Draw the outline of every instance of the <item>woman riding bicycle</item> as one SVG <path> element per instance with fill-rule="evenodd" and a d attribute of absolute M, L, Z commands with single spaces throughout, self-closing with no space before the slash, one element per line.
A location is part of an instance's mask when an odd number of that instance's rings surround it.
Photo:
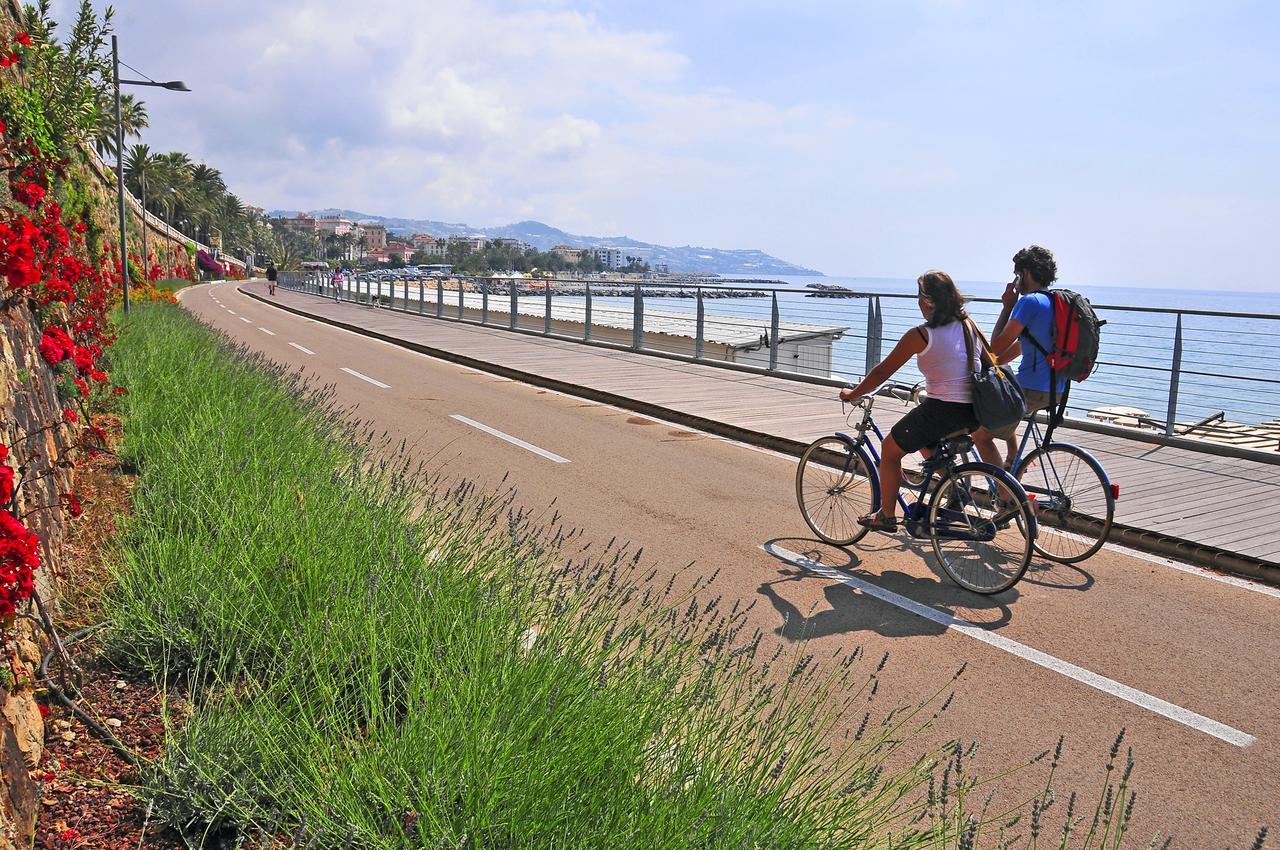
<path fill-rule="evenodd" d="M 841 401 L 854 401 L 873 391 L 889 379 L 913 356 L 917 356 L 917 367 L 924 377 L 928 398 L 896 423 L 882 445 L 880 468 L 880 511 L 857 518 L 858 523 L 873 530 L 891 532 L 897 530 L 897 496 L 902 474 L 902 459 L 907 454 L 931 448 L 948 435 L 975 430 L 978 426 L 972 403 L 972 375 L 979 367 L 977 354 L 969 355 L 965 340 L 967 317 L 964 306 L 966 300 L 947 273 L 935 270 L 918 277 L 918 305 L 926 322 L 905 333 L 888 357 L 875 366 L 856 387 L 840 390 Z"/>

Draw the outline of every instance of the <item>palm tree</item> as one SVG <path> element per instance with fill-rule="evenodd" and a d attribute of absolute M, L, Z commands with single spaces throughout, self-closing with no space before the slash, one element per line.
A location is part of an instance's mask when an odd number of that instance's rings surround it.
<path fill-rule="evenodd" d="M 290 271 L 299 269 L 304 255 L 297 241 L 273 230 L 272 235 L 272 250 L 274 263 L 281 271 Z"/>
<path fill-rule="evenodd" d="M 147 190 L 154 187 L 162 169 L 160 157 L 152 153 L 147 144 L 135 144 L 126 149 L 123 166 L 124 170 L 126 187 L 136 195 L 146 199 Z"/>
<path fill-rule="evenodd" d="M 157 186 L 154 196 L 156 205 L 163 209 L 171 224 L 176 218 L 179 210 L 185 210 L 191 201 L 191 173 L 194 165 L 185 153 L 174 151 L 157 155 L 158 165 L 155 181 Z"/>
<path fill-rule="evenodd" d="M 235 194 L 227 192 L 219 199 L 217 213 L 218 226 L 222 233 L 224 251 L 238 256 L 243 254 L 249 242 L 246 231 L 247 218 L 245 209 L 241 201 Z"/>
<path fill-rule="evenodd" d="M 206 240 L 211 229 L 217 221 L 221 212 L 221 201 L 226 189 L 225 184 L 218 170 L 201 162 L 191 169 L 191 199 L 188 205 L 190 216 Z"/>
<path fill-rule="evenodd" d="M 114 104 L 107 93 L 103 92 L 96 109 L 93 143 L 100 156 L 116 158 L 115 122 Z M 123 138 L 140 137 L 141 131 L 149 126 L 149 119 L 144 102 L 137 99 L 131 94 L 123 94 L 120 98 L 121 131 Z"/>

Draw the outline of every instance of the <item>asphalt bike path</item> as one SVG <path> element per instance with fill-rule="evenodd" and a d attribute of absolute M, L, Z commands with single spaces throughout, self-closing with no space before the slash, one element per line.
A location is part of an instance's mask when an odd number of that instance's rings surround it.
<path fill-rule="evenodd" d="M 1109 547 L 1078 567 L 1036 561 L 1020 585 L 993 600 L 968 594 L 931 569 L 927 542 L 873 534 L 846 551 L 818 543 L 803 523 L 794 500 L 795 459 L 435 359 L 285 312 L 251 299 L 229 283 L 185 289 L 180 300 L 195 315 L 239 342 L 335 387 L 337 404 L 358 406 L 358 417 L 409 442 L 412 452 L 444 475 L 496 487 L 505 475 L 526 508 L 555 510 L 601 545 L 615 536 L 644 547 L 643 561 L 665 569 L 653 581 L 664 586 L 672 571 L 694 562 L 681 581 L 720 568 L 714 592 L 752 603 L 754 624 L 790 643 L 808 637 L 818 659 L 862 644 L 869 656 L 892 652 L 877 702 L 882 708 L 919 699 L 968 663 L 956 700 L 940 722 L 939 738 L 979 739 L 983 744 L 982 766 L 992 771 L 1052 746 L 1059 733 L 1068 735 L 1061 787 L 1093 791 L 1114 734 L 1123 727 L 1140 760 L 1137 836 L 1161 828 L 1175 830 L 1181 846 L 1245 844 L 1258 825 L 1275 822 L 1275 801 L 1280 799 L 1280 703 L 1273 687 L 1280 664 L 1280 635 L 1274 625 L 1280 592 L 1257 585 L 1224 583 L 1169 567 L 1167 561 Z"/>

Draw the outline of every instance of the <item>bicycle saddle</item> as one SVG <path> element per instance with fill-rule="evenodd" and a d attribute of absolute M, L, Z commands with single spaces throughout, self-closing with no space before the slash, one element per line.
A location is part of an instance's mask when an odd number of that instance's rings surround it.
<path fill-rule="evenodd" d="M 966 431 L 959 431 L 945 437 L 940 441 L 939 448 L 940 452 L 959 456 L 965 454 L 973 448 L 973 441 L 971 435 Z"/>

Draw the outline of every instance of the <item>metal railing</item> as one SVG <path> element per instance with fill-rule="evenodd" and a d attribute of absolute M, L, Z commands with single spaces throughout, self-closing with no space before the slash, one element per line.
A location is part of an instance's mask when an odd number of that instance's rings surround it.
<path fill-rule="evenodd" d="M 348 275 L 336 290 L 328 273 L 282 273 L 283 286 L 324 296 L 413 313 L 739 367 L 753 368 L 804 382 L 845 382 L 867 373 L 905 333 L 922 322 L 914 293 L 834 292 L 754 283 L 563 280 L 458 279 L 454 278 L 391 279 L 368 273 Z M 1067 414 L 1173 436 L 1188 435 L 1274 452 L 1280 449 L 1280 315 L 1095 304 L 1099 317 L 1106 319 L 1098 368 L 1087 381 L 1072 386 Z M 989 332 L 1001 308 L 998 298 L 972 300 L 968 312 Z M 910 362 L 898 378 L 907 382 L 921 379 Z"/>

